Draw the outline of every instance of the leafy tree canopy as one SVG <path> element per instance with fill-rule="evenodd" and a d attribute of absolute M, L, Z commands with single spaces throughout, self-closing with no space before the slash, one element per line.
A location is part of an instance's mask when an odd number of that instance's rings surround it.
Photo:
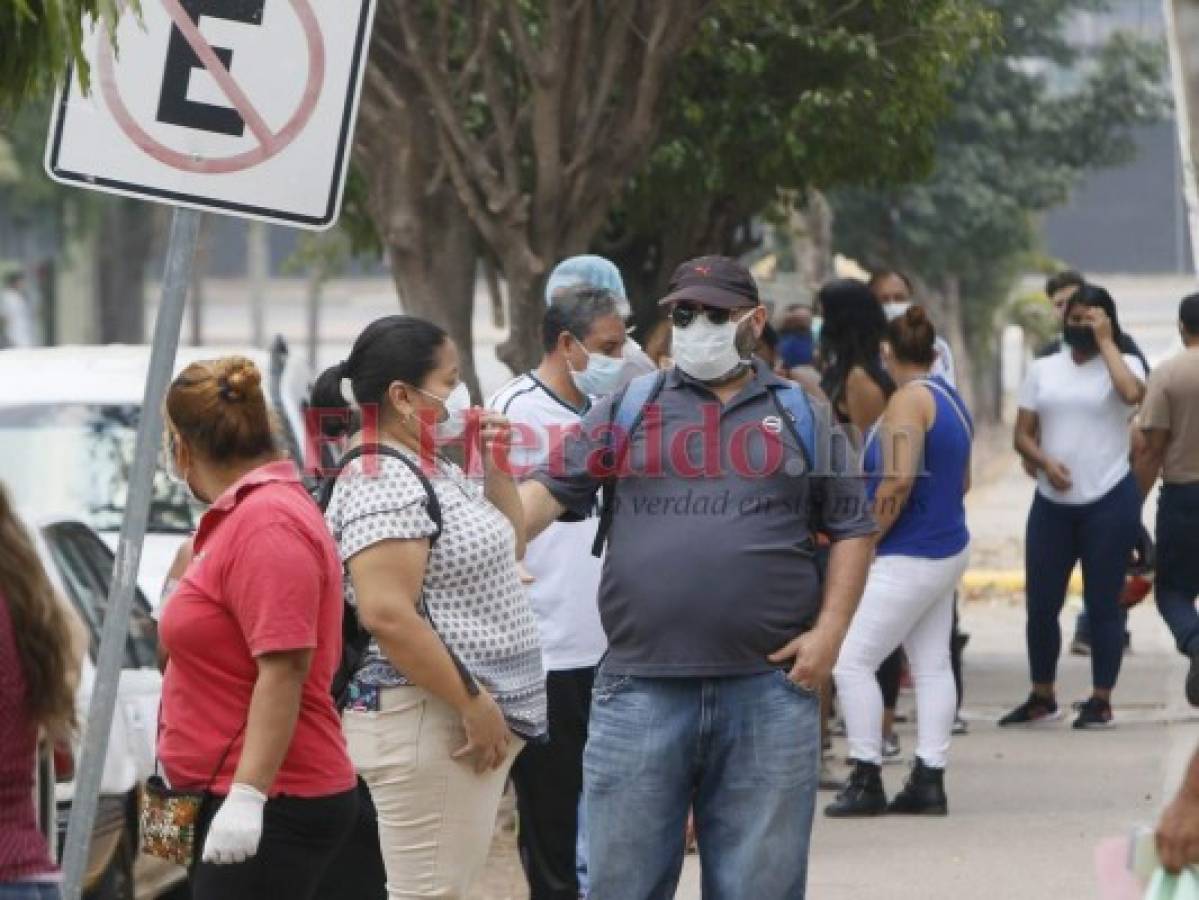
<path fill-rule="evenodd" d="M 926 175 L 934 159 L 936 125 L 947 109 L 956 67 L 985 51 L 993 38 L 994 18 L 980 3 L 949 0 L 877 1 L 845 4 L 828 0 L 720 2 L 704 20 L 698 39 L 681 62 L 666 100 L 662 133 L 646 167 L 634 178 L 599 247 L 619 257 L 628 269 L 649 272 L 648 291 L 683 257 L 702 252 L 742 253 L 753 240 L 744 225 L 777 203 L 780 189 L 801 190 L 848 183 L 889 184 Z"/>
<path fill-rule="evenodd" d="M 86 25 L 109 16 L 115 23 L 116 0 L 4 0 L 0 5 L 0 92 L 0 113 L 14 109 L 30 98 L 40 95 L 41 89 L 63 75 L 68 60 L 74 61 L 86 86 L 88 78 L 88 68 L 82 54 L 81 46 Z M 136 2 L 123 4 L 129 9 L 136 10 Z"/>
<path fill-rule="evenodd" d="M 985 358 L 995 315 L 1036 244 L 1035 216 L 1064 202 L 1086 169 L 1123 163 L 1135 153 L 1132 128 L 1159 120 L 1167 108 L 1162 79 L 1162 48 L 1119 32 L 1101 46 L 1085 50 L 1070 44 L 1068 26 L 1077 13 L 1104 7 L 1094 0 L 988 0 L 1002 28 L 998 53 L 977 59 L 960 74 L 953 92 L 953 112 L 937 133 L 935 168 L 928 179 L 895 189 L 854 188 L 835 195 L 838 247 L 867 263 L 896 265 L 911 272 L 938 291 L 950 280 L 960 283 L 963 327 L 977 356 Z"/>

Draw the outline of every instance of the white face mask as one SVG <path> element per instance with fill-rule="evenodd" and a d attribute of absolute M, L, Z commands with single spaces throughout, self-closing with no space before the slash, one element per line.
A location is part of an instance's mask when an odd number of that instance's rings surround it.
<path fill-rule="evenodd" d="M 176 440 L 173 433 L 169 429 L 164 436 L 160 452 L 160 465 L 168 480 L 183 488 L 186 492 L 190 501 L 197 506 L 209 506 L 210 502 L 200 497 L 192 486 L 185 472 L 182 472 L 179 468 L 176 456 L 177 451 Z"/>
<path fill-rule="evenodd" d="M 894 302 L 883 305 L 883 307 L 886 317 L 890 322 L 902 316 L 912 306 L 911 302 Z"/>
<path fill-rule="evenodd" d="M 701 315 L 687 327 L 672 326 L 672 358 L 682 372 L 700 381 L 715 382 L 726 376 L 744 362 L 737 346 L 738 329 L 749 317 L 745 317 L 739 322 L 730 321 L 722 325 L 714 325 Z"/>
<path fill-rule="evenodd" d="M 464 382 L 460 382 L 447 397 L 443 398 L 417 387 L 419 392 L 435 400 L 444 407 L 447 416 L 436 424 L 435 436 L 438 440 L 447 441 L 456 440 L 464 434 L 467 424 L 467 413 L 472 406 L 468 389 Z"/>
<path fill-rule="evenodd" d="M 625 365 L 625 360 L 596 353 L 590 353 L 583 347 L 584 352 L 587 356 L 587 366 L 582 372 L 571 369 L 571 376 L 577 388 L 585 394 L 592 396 L 605 396 L 614 392 L 619 388 Z"/>

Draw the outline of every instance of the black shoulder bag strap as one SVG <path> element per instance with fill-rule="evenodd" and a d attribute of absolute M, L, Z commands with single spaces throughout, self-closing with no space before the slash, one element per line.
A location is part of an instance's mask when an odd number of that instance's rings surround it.
<path fill-rule="evenodd" d="M 419 463 L 397 449 L 384 444 L 363 444 L 349 450 L 341 460 L 336 473 L 323 484 L 318 496 L 318 503 L 323 511 L 327 511 L 337 481 L 347 465 L 364 456 L 379 455 L 394 459 L 404 464 L 420 482 L 426 494 L 426 512 L 437 530 L 428 538 L 431 553 L 442 533 L 443 521 L 441 505 L 433 485 Z M 454 664 L 468 693 L 473 697 L 479 694 L 478 684 L 457 654 L 444 639 L 437 625 L 429 604 L 422 599 L 422 607 L 432 629 L 441 641 Z M 334 693 L 340 708 L 344 708 L 348 699 L 350 682 L 369 650 L 369 636 L 354 652 L 355 659 L 346 668 L 344 684 L 335 685 Z M 343 615 L 351 629 L 367 635 L 360 622 L 356 609 L 346 601 Z"/>

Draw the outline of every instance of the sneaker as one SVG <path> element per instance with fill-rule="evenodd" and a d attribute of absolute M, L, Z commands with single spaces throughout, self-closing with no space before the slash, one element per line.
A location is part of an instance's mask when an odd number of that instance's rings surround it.
<path fill-rule="evenodd" d="M 904 788 L 890 803 L 887 810 L 888 814 L 943 816 L 948 815 L 948 805 L 944 787 L 944 769 L 928 768 L 918 756 Z"/>
<path fill-rule="evenodd" d="M 897 734 L 893 733 L 884 737 L 882 745 L 882 758 L 884 764 L 900 761 L 902 751 Z"/>
<path fill-rule="evenodd" d="M 1092 696 L 1078 707 L 1078 715 L 1073 724 L 1073 728 L 1077 729 L 1108 728 L 1113 726 L 1113 715 L 1110 703 Z"/>
<path fill-rule="evenodd" d="M 954 721 L 952 730 L 952 734 L 956 736 L 963 736 L 969 733 L 968 723 L 960 716 L 956 716 Z"/>
<path fill-rule="evenodd" d="M 1026 701 L 999 720 L 998 725 L 1001 727 L 1034 725 L 1059 720 L 1062 714 L 1055 700 L 1044 698 L 1032 693 Z"/>
<path fill-rule="evenodd" d="M 1090 643 L 1083 638 L 1075 636 L 1070 645 L 1070 654 L 1077 656 L 1089 657 L 1091 653 Z"/>
<path fill-rule="evenodd" d="M 825 808 L 825 816 L 832 818 L 847 818 L 870 817 L 885 814 L 887 807 L 887 801 L 881 779 L 881 767 L 874 764 L 855 761 L 853 771 L 834 802 Z"/>
<path fill-rule="evenodd" d="M 1199 706 L 1199 648 L 1189 654 L 1191 661 L 1185 684 L 1185 690 L 1187 701 L 1193 706 Z"/>

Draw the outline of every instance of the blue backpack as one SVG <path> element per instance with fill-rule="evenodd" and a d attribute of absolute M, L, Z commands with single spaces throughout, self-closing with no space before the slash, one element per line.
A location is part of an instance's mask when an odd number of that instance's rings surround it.
<path fill-rule="evenodd" d="M 592 550 L 594 557 L 602 556 L 613 519 L 619 472 L 628 454 L 635 431 L 642 424 L 647 408 L 656 400 L 665 382 L 666 372 L 645 374 L 633 380 L 614 398 L 610 428 L 604 434 L 606 464 L 614 474 L 604 482 L 599 526 Z M 812 472 L 817 464 L 817 418 L 809 396 L 799 386 L 777 387 L 767 388 L 777 410 L 797 441 L 804 458 L 805 471 Z"/>

